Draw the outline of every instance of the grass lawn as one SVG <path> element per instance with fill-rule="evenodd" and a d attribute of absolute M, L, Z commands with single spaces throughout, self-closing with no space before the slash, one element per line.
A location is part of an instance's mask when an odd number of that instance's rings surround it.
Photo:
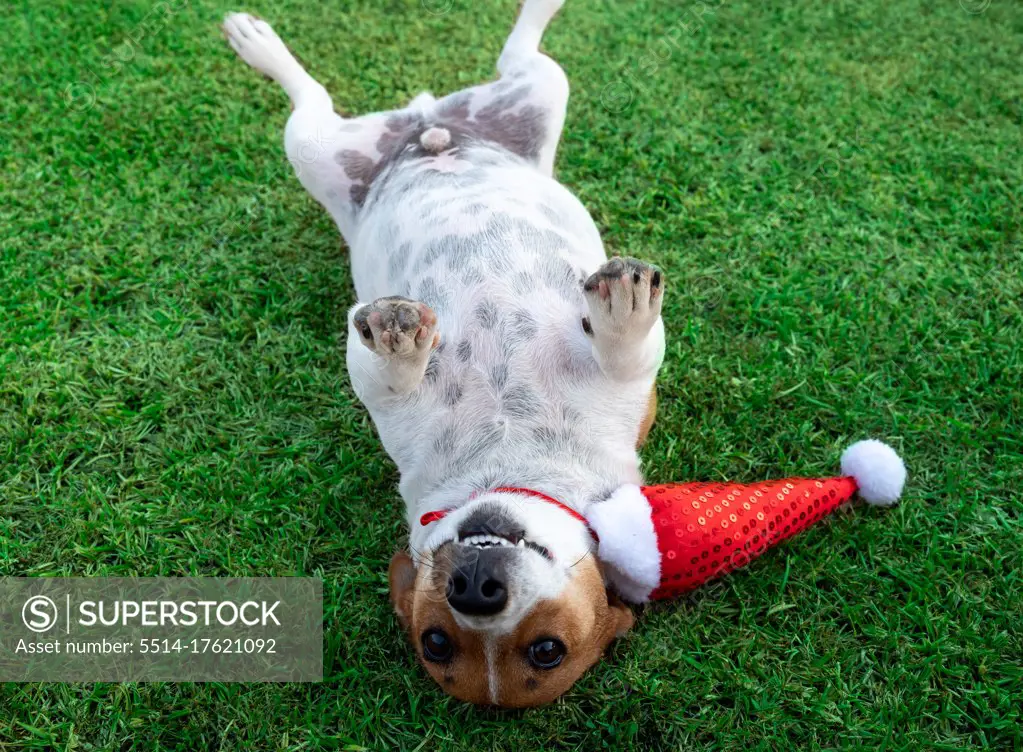
<path fill-rule="evenodd" d="M 274 0 L 240 8 L 221 0 L 17 0 L 3 5 L 0 225 L 0 575 L 311 575 L 325 580 L 325 682 L 314 685 L 65 684 L 0 686 L 0 750 L 303 749 L 817 749 L 1020 749 L 1023 708 L 1023 355 L 1023 137 L 1023 6 L 1012 0 L 634 0 L 570 0 L 544 41 L 574 85 L 557 171 L 592 211 L 610 250 L 652 260 L 667 273 L 668 356 L 660 380 L 661 410 L 644 455 L 649 480 L 735 479 L 833 472 L 842 448 L 863 436 L 883 437 L 905 456 L 911 475 L 903 505 L 889 512 L 856 506 L 683 602 L 646 607 L 636 628 L 558 704 L 514 714 L 480 710 L 446 698 L 417 667 L 386 601 L 385 564 L 404 536 L 396 473 L 346 380 L 343 315 L 353 298 L 345 250 L 328 216 L 301 189 L 282 153 L 287 97 L 235 59 L 216 27 L 226 10 L 251 10 L 270 20 L 346 112 L 387 109 L 426 88 L 441 94 L 489 77 L 518 5 L 514 0 Z"/>

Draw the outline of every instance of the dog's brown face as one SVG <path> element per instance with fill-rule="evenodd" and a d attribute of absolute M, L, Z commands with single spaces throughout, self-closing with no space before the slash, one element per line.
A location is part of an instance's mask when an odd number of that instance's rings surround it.
<path fill-rule="evenodd" d="M 416 569 L 410 556 L 400 551 L 391 560 L 389 576 L 392 601 L 423 665 L 445 692 L 471 703 L 509 707 L 524 707 L 548 703 L 564 693 L 599 658 L 609 643 L 630 628 L 635 620 L 630 610 L 607 592 L 597 560 L 589 554 L 571 567 L 572 573 L 557 597 L 537 600 L 511 628 L 497 632 L 488 628 L 485 617 L 478 628 L 466 627 L 451 605 L 452 583 L 459 575 L 460 563 L 456 543 L 446 543 L 437 549 L 430 565 Z"/>

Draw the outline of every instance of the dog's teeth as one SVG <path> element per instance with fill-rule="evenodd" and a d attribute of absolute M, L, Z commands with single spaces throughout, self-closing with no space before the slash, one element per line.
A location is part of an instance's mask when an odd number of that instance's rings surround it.
<path fill-rule="evenodd" d="M 515 545 L 519 548 L 525 548 L 526 543 L 524 538 L 520 538 Z"/>
<path fill-rule="evenodd" d="M 520 547 L 524 546 L 524 541 L 520 541 L 515 543 L 505 538 L 499 536 L 487 534 L 478 534 L 459 539 L 459 543 L 469 546 L 480 548 L 485 548 L 493 546 L 513 547 L 517 545 Z"/>

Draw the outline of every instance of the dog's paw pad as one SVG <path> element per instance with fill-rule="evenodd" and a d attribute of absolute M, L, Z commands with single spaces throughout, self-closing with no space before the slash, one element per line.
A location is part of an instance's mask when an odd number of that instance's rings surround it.
<path fill-rule="evenodd" d="M 583 287 L 591 315 L 583 320 L 584 331 L 591 336 L 596 332 L 624 332 L 634 329 L 640 334 L 646 334 L 659 314 L 663 297 L 663 275 L 657 268 L 635 259 L 615 257 L 606 262 L 584 282 Z"/>
<path fill-rule="evenodd" d="M 411 357 L 419 353 L 427 353 L 439 343 L 440 335 L 436 330 L 437 317 L 433 310 L 423 303 L 400 297 L 388 297 L 379 299 L 358 309 L 353 319 L 354 325 L 365 345 L 382 357 Z"/>

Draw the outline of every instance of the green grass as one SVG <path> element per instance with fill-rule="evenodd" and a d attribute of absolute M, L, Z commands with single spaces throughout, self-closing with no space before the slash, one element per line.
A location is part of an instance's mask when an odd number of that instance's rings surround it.
<path fill-rule="evenodd" d="M 667 272 L 668 358 L 660 380 L 661 412 L 644 455 L 650 480 L 735 479 L 832 472 L 842 447 L 866 435 L 885 438 L 902 452 L 912 473 L 903 505 L 889 512 L 855 507 L 683 602 L 646 607 L 636 628 L 556 706 L 514 714 L 480 710 L 446 699 L 415 664 L 386 603 L 385 564 L 403 535 L 395 472 L 347 381 L 342 347 L 344 310 L 353 300 L 345 252 L 328 217 L 302 190 L 281 153 L 287 98 L 236 60 L 215 28 L 227 2 L 171 0 L 169 17 L 150 0 L 19 0 L 3 6 L 0 232 L 0 575 L 314 575 L 325 579 L 325 682 L 317 685 L 0 685 L 0 749 L 651 749 L 1020 748 L 1023 699 L 1023 494 L 1023 242 L 1020 225 L 1023 6 L 1011 0 L 835 0 L 706 0 L 706 5 L 668 0 L 571 0 L 544 40 L 574 85 L 558 173 L 592 211 L 610 249 L 653 260 Z M 444 93 L 488 77 L 516 9 L 506 0 L 444 0 L 271 0 L 249 8 L 271 21 L 347 112 L 388 108 L 425 88 Z"/>

